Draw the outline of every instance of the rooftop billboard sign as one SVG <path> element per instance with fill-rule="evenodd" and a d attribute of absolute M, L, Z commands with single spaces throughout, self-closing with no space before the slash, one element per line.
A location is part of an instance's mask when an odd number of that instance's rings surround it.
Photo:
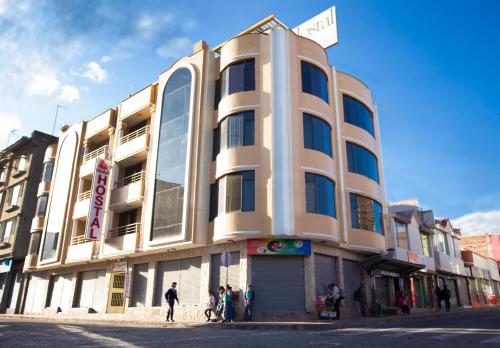
<path fill-rule="evenodd" d="M 337 43 L 338 41 L 336 10 L 335 6 L 330 8 L 293 29 L 293 30 L 297 35 L 308 38 L 316 42 L 325 49 Z"/>

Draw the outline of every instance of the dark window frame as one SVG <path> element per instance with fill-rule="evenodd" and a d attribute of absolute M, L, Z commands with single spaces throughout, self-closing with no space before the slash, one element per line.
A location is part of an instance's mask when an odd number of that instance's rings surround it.
<path fill-rule="evenodd" d="M 242 141 L 244 144 L 235 146 L 228 146 L 229 142 L 230 135 L 229 128 L 229 124 L 227 125 L 228 131 L 226 135 L 227 137 L 226 142 L 226 148 L 222 148 L 223 149 L 227 149 L 239 147 L 250 146 L 255 145 L 255 110 L 246 110 L 231 114 L 226 116 L 220 121 L 215 129 L 213 129 L 213 139 L 212 156 L 212 160 L 215 160 L 217 156 L 221 151 L 221 144 L 222 139 L 221 135 L 221 127 L 224 122 L 231 122 L 231 117 L 236 117 L 243 116 L 243 131 L 242 133 L 243 137 Z"/>
<path fill-rule="evenodd" d="M 353 192 L 349 192 L 349 198 L 351 218 L 351 227 L 356 229 L 360 229 L 373 232 L 381 235 L 385 235 L 385 228 L 383 214 L 383 208 L 381 203 L 369 197 Z M 380 212 L 379 220 L 380 219 L 378 224 L 376 223 L 375 216 L 373 216 L 373 229 L 364 228 L 363 224 L 364 222 L 359 220 L 358 206 L 356 198 L 361 197 L 362 199 L 366 199 L 371 201 L 371 207 L 373 214 L 377 213 L 375 207 L 377 207 Z M 378 226 L 380 226 L 380 230 L 375 229 Z M 353 204 L 353 200 L 355 200 L 355 205 Z"/>
<path fill-rule="evenodd" d="M 373 152 L 362 146 L 353 142 L 346 141 L 346 155 L 348 167 L 349 172 L 364 176 L 374 181 L 378 184 L 380 184 L 380 179 L 378 159 L 376 155 Z M 363 155 L 368 155 L 370 160 L 374 160 L 376 168 L 375 173 L 371 173 L 365 165 L 367 162 L 364 161 L 360 163 L 359 161 L 360 157 L 355 155 L 354 149 L 360 150 Z M 370 168 L 372 163 L 368 163 Z"/>
<path fill-rule="evenodd" d="M 315 96 L 319 98 L 328 104 L 329 104 L 329 96 L 328 75 L 323 69 L 316 65 L 310 62 L 301 59 L 301 78 L 302 92 L 310 94 Z M 314 85 L 314 78 L 313 74 L 320 77 L 316 82 L 318 85 Z"/>
<path fill-rule="evenodd" d="M 232 94 L 250 91 L 255 91 L 256 87 L 256 79 L 255 58 L 248 58 L 250 59 L 245 59 L 234 62 L 225 67 L 221 73 L 221 98 Z M 239 71 L 241 75 L 239 80 L 237 75 L 232 76 L 231 73 L 234 68 L 236 75 Z M 240 71 L 236 70 L 242 66 Z"/>
<path fill-rule="evenodd" d="M 320 117 L 307 113 L 303 113 L 303 128 L 304 148 L 321 152 L 328 156 L 333 158 L 332 141 L 332 127 L 327 121 Z M 320 144 L 314 142 L 322 139 L 324 143 L 324 139 L 321 134 L 324 130 L 321 131 L 320 134 L 315 134 L 315 130 L 317 129 L 314 124 L 315 122 L 324 126 L 328 129 L 328 144 L 323 144 L 323 146 Z M 306 128 L 309 128 L 311 133 L 310 136 L 310 141 L 306 133 Z M 310 119 L 311 123 L 310 127 L 306 127 L 306 121 Z M 322 150 L 326 149 L 326 151 Z"/>
<path fill-rule="evenodd" d="M 240 199 L 239 210 L 228 210 L 227 204 L 228 198 L 228 193 L 227 186 L 226 187 L 224 192 L 225 196 L 222 198 L 218 191 L 217 196 L 217 215 L 230 213 L 237 212 L 251 212 L 255 211 L 255 170 L 248 170 L 244 171 L 231 172 L 221 177 L 217 180 L 217 188 L 220 189 L 220 181 L 225 178 L 235 176 L 241 176 L 241 185 L 240 189 L 241 195 Z M 220 198 L 226 201 L 224 208 L 224 212 L 218 211 Z M 225 182 L 226 186 L 227 184 L 227 178 Z"/>
<path fill-rule="evenodd" d="M 347 94 L 342 94 L 343 105 L 344 117 L 344 122 L 355 126 L 364 130 L 370 134 L 371 136 L 375 138 L 375 132 L 374 115 L 370 108 L 367 105 L 356 98 Z M 357 106 L 362 108 L 367 113 L 363 114 L 352 115 L 351 112 L 352 109 L 346 107 L 349 102 L 357 104 Z M 363 116 L 368 115 L 369 121 L 369 126 L 365 126 L 367 119 Z"/>
<path fill-rule="evenodd" d="M 335 181 L 326 176 L 310 172 L 306 172 L 305 175 L 306 213 L 314 214 L 318 214 L 328 216 L 337 219 L 336 202 L 336 188 Z M 328 212 L 330 209 L 328 202 L 326 202 L 322 196 L 326 194 L 325 187 L 321 187 L 321 179 L 326 184 L 331 184 L 332 198 L 332 210 L 333 214 L 329 214 Z M 310 199 L 307 198 L 311 195 L 313 195 L 313 202 L 314 206 L 312 208 L 309 204 Z M 312 192 L 309 191 L 309 184 L 313 185 L 314 191 Z M 321 203 L 327 204 L 325 207 L 320 207 Z"/>

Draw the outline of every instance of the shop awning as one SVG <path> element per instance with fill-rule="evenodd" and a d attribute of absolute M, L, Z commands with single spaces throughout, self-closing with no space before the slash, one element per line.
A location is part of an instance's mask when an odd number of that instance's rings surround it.
<path fill-rule="evenodd" d="M 390 273 L 406 275 L 417 271 L 425 268 L 425 265 L 412 263 L 392 258 L 392 257 L 384 255 L 377 255 L 368 258 L 361 262 L 362 266 L 370 271 L 374 271 L 378 270 Z"/>

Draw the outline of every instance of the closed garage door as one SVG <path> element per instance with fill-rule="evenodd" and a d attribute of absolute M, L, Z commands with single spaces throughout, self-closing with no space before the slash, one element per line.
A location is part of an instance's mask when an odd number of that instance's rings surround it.
<path fill-rule="evenodd" d="M 336 258 L 324 255 L 318 254 L 314 254 L 315 268 L 316 294 L 316 296 L 326 296 L 328 292 L 328 284 L 331 283 L 338 284 L 337 280 L 336 263 Z"/>
<path fill-rule="evenodd" d="M 303 257 L 289 256 L 254 256 L 252 259 L 252 285 L 256 294 L 254 308 L 255 311 L 261 313 L 305 313 L 305 306 L 304 261 Z"/>
<path fill-rule="evenodd" d="M 221 254 L 213 254 L 211 260 L 211 284 L 210 288 L 214 294 L 218 294 L 218 288 L 221 286 L 226 286 L 226 283 L 232 287 L 234 291 L 238 291 L 240 287 L 240 252 L 231 252 L 231 264 L 227 268 L 222 265 L 221 258 Z"/>

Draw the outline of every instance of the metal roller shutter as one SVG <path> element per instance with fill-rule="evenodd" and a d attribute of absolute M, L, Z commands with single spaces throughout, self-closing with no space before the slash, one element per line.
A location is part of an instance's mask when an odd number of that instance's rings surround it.
<path fill-rule="evenodd" d="M 78 289 L 78 302 L 77 300 L 78 307 L 85 308 L 91 308 L 98 312 L 104 312 L 107 298 L 105 291 L 105 279 L 106 271 L 102 269 L 100 270 L 86 271 L 80 273 Z"/>
<path fill-rule="evenodd" d="M 384 306 L 388 306 L 389 304 L 389 293 L 388 288 L 389 284 L 388 281 L 388 277 L 384 276 L 380 276 L 382 277 L 377 277 L 375 278 L 376 290 L 376 299 L 378 303 Z"/>
<path fill-rule="evenodd" d="M 359 262 L 343 259 L 344 284 L 344 288 L 345 298 L 342 305 L 349 306 L 356 306 L 357 304 L 353 297 L 355 291 L 359 288 L 361 281 L 361 268 Z"/>
<path fill-rule="evenodd" d="M 226 267 L 223 267 L 221 261 L 221 254 L 213 254 L 211 258 L 211 289 L 214 294 L 218 294 L 218 288 L 221 286 L 226 286 Z M 231 263 L 228 268 L 227 283 L 237 292 L 240 288 L 240 252 L 231 252 Z"/>
<path fill-rule="evenodd" d="M 337 279 L 337 268 L 336 264 L 337 262 L 335 257 L 328 256 L 319 254 L 314 254 L 315 272 L 316 296 L 326 296 L 328 289 L 327 287 L 329 283 L 338 284 Z"/>
<path fill-rule="evenodd" d="M 157 306 L 165 305 L 166 303 L 164 296 L 166 292 L 170 287 L 173 282 L 178 282 L 179 278 L 180 260 L 170 260 L 158 262 L 157 267 L 156 274 L 155 297 L 154 305 Z"/>
<path fill-rule="evenodd" d="M 63 312 L 68 310 L 70 308 L 72 301 L 72 285 L 71 274 L 67 274 L 63 275 L 53 276 L 53 287 L 50 304 L 52 308 L 60 307 Z"/>
<path fill-rule="evenodd" d="M 252 259 L 252 286 L 256 293 L 255 302 L 255 311 L 261 313 L 305 313 L 304 257 L 288 256 L 254 256 Z"/>
<path fill-rule="evenodd" d="M 146 263 L 134 265 L 132 291 L 131 306 L 134 307 L 138 306 L 143 307 L 146 305 L 146 296 L 147 286 L 148 272 L 149 264 Z"/>
<path fill-rule="evenodd" d="M 193 258 L 181 259 L 181 266 L 180 273 L 178 294 L 181 304 L 189 304 L 196 305 L 200 304 L 200 293 L 201 271 L 201 257 L 197 257 Z"/>

